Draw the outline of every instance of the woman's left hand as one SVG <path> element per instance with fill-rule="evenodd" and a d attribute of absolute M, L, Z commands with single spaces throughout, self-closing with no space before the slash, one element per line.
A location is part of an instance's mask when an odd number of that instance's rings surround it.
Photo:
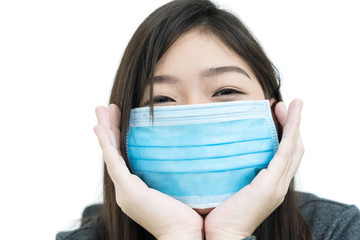
<path fill-rule="evenodd" d="M 282 139 L 278 150 L 271 161 L 267 169 L 263 169 L 254 179 L 251 183 L 232 196 L 226 201 L 211 211 L 205 218 L 205 234 L 207 240 L 221 240 L 225 239 L 230 240 L 238 240 L 252 235 L 255 230 L 283 201 L 288 190 L 290 183 L 298 168 L 304 152 L 304 149 L 299 131 L 301 111 L 303 103 L 298 99 L 292 102 L 289 107 L 289 111 L 287 112 L 285 105 L 281 102 L 276 105 L 275 112 L 276 116 L 280 123 L 284 128 Z"/>

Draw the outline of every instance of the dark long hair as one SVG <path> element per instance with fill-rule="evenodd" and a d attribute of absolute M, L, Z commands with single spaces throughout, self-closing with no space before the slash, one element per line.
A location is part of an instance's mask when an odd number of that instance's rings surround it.
<path fill-rule="evenodd" d="M 277 71 L 253 36 L 238 18 L 232 14 L 215 6 L 210 0 L 175 0 L 159 8 L 149 15 L 139 27 L 128 44 L 117 72 L 109 101 L 119 106 L 121 113 L 121 143 L 120 150 L 129 167 L 125 149 L 125 140 L 129 122 L 130 110 L 139 106 L 146 87 L 150 85 L 150 102 L 152 98 L 153 75 L 156 63 L 171 45 L 183 34 L 193 29 L 198 29 L 207 33 L 216 35 L 229 47 L 241 57 L 250 66 L 257 78 L 262 88 L 266 98 L 274 98 L 279 101 L 283 100 L 280 93 L 280 79 Z M 297 199 L 292 182 L 283 202 L 256 230 L 254 234 L 259 240 L 276 239 L 283 240 L 310 239 L 310 233 L 307 226 L 300 213 L 296 203 Z M 122 212 L 116 203 L 114 186 L 104 166 L 104 203 L 101 213 L 98 218 L 97 231 L 100 239 L 113 240 L 136 240 L 153 238 L 148 232 Z M 280 137 L 282 130 L 280 125 L 278 131 Z"/>

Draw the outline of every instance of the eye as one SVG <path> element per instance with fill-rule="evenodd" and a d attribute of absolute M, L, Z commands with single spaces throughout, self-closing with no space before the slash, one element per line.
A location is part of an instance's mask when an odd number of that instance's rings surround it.
<path fill-rule="evenodd" d="M 153 102 L 154 104 L 158 104 L 170 102 L 174 102 L 176 101 L 166 96 L 157 96 L 153 98 Z"/>
<path fill-rule="evenodd" d="M 235 94 L 244 94 L 244 93 L 238 90 L 231 88 L 223 88 L 225 89 L 221 89 L 215 93 L 212 97 L 223 96 Z"/>

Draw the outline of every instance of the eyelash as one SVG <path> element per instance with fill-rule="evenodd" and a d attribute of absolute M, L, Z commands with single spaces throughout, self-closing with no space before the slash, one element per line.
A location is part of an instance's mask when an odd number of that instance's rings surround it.
<path fill-rule="evenodd" d="M 237 90 L 232 88 L 223 88 L 225 89 L 221 89 L 215 93 L 212 97 L 221 96 L 227 95 L 238 94 L 243 94 L 243 92 Z"/>
<path fill-rule="evenodd" d="M 223 88 L 225 89 L 221 89 L 215 93 L 212 97 L 216 97 L 228 95 L 237 94 L 243 94 L 243 92 L 237 90 L 232 88 Z M 153 98 L 153 103 L 155 104 L 159 104 L 169 102 L 174 102 L 175 100 L 166 96 L 157 96 Z"/>
<path fill-rule="evenodd" d="M 153 98 L 153 102 L 154 104 L 161 103 L 169 102 L 173 102 L 174 100 L 168 97 L 164 96 L 157 96 Z"/>

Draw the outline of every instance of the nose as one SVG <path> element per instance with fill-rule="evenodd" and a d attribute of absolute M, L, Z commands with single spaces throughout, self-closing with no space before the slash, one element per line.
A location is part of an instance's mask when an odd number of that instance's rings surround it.
<path fill-rule="evenodd" d="M 210 103 L 211 101 L 211 99 L 205 94 L 198 90 L 199 91 L 191 91 L 189 92 L 184 96 L 182 105 L 203 104 L 206 103 Z"/>

